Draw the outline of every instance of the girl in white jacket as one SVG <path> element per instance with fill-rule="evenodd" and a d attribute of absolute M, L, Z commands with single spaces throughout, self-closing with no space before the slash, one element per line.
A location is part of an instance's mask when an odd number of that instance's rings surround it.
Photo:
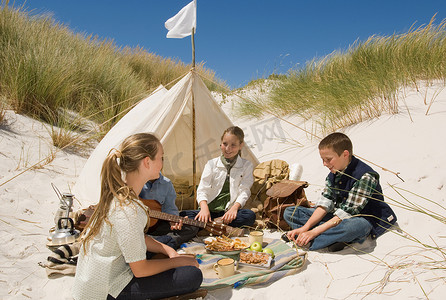
<path fill-rule="evenodd" d="M 244 145 L 244 134 L 242 129 L 236 126 L 232 126 L 225 130 L 221 138 L 221 146 L 222 156 L 209 160 L 205 166 L 197 191 L 197 201 L 201 210 L 189 210 L 181 212 L 181 215 L 196 219 L 203 222 L 208 222 L 215 218 L 221 217 L 224 223 L 234 227 L 252 226 L 255 220 L 255 213 L 248 209 L 242 209 L 251 194 L 250 189 L 253 183 L 253 166 L 251 162 L 240 157 L 241 151 Z"/>

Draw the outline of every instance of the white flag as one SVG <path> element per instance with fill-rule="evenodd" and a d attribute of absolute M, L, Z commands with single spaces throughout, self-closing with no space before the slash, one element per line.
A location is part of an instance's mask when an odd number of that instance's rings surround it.
<path fill-rule="evenodd" d="M 183 38 L 192 34 L 192 28 L 196 28 L 196 0 L 194 0 L 180 10 L 176 15 L 169 19 L 165 23 L 165 27 L 169 30 L 166 36 L 168 38 Z"/>

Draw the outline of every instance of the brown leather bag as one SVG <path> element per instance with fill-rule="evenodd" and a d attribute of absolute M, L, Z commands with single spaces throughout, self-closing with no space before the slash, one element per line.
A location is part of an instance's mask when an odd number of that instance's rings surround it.
<path fill-rule="evenodd" d="M 304 188 L 308 187 L 308 182 L 304 181 L 282 180 L 282 181 L 273 185 L 266 193 L 268 196 L 264 203 L 264 208 L 262 217 L 268 227 L 275 228 L 279 228 L 286 231 L 290 229 L 288 224 L 283 217 L 284 210 L 288 207 L 295 206 L 299 206 L 310 207 L 310 204 L 306 197 Z"/>
<path fill-rule="evenodd" d="M 94 211 L 96 207 L 96 205 L 90 205 L 88 208 L 79 210 L 75 212 L 73 216 L 74 226 L 76 229 L 82 232 L 87 224 Z"/>

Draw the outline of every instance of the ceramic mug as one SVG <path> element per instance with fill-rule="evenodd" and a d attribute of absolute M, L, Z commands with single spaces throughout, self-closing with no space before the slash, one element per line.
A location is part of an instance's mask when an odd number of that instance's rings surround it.
<path fill-rule="evenodd" d="M 223 258 L 219 260 L 218 260 L 216 264 L 213 265 L 213 268 L 219 278 L 225 278 L 231 276 L 235 274 L 235 260 L 231 258 Z"/>
<path fill-rule="evenodd" d="M 251 231 L 249 235 L 249 244 L 252 245 L 252 243 L 257 242 L 259 242 L 261 246 L 263 243 L 263 232 L 261 231 Z"/>

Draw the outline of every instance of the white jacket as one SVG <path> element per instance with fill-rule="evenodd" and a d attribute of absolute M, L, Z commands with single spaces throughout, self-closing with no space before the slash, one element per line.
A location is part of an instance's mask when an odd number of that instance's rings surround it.
<path fill-rule="evenodd" d="M 243 207 L 251 194 L 250 190 L 254 180 L 252 175 L 253 171 L 253 166 L 251 162 L 238 156 L 237 160 L 230 172 L 230 200 L 225 209 L 229 209 L 236 201 Z M 221 161 L 221 157 L 217 157 L 208 161 L 205 165 L 197 191 L 197 202 L 199 203 L 205 199 L 209 204 L 211 202 L 217 197 L 221 191 L 226 178 L 227 172 L 226 168 Z"/>

